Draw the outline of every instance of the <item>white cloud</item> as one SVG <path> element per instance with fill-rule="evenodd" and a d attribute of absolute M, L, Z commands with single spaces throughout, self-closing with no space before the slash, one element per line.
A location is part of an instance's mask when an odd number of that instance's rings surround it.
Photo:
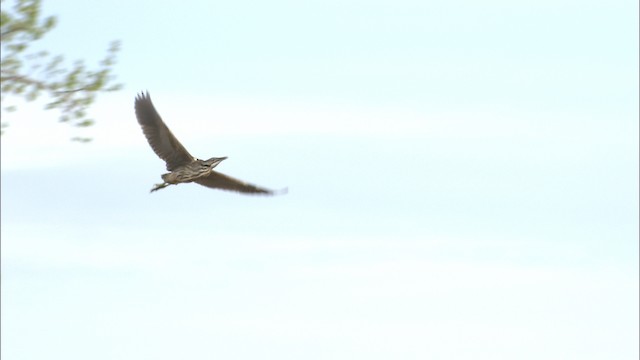
<path fill-rule="evenodd" d="M 302 134 L 352 136 L 380 136 L 391 139 L 418 137 L 426 139 L 509 138 L 526 137 L 542 139 L 561 135 L 573 130 L 575 135 L 591 137 L 613 130 L 594 127 L 570 114 L 553 115 L 545 114 L 510 114 L 497 111 L 471 112 L 430 112 L 419 109 L 376 106 L 362 107 L 249 98 L 229 98 L 197 96 L 174 96 L 160 93 L 152 95 L 156 107 L 167 124 L 187 148 L 202 142 L 213 142 L 226 136 L 296 136 Z M 105 98 L 95 104 L 92 113 L 97 121 L 93 127 L 80 130 L 58 123 L 54 112 L 40 110 L 37 105 L 23 107 L 9 120 L 10 126 L 2 139 L 2 169 L 38 168 L 129 157 L 133 154 L 145 154 L 150 150 L 134 117 L 133 98 L 121 93 Z M 87 145 L 70 142 L 70 138 L 78 135 L 94 137 L 93 143 Z"/>

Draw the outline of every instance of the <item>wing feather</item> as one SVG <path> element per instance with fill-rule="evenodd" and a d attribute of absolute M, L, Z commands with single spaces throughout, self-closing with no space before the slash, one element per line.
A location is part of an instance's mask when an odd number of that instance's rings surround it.
<path fill-rule="evenodd" d="M 250 184 L 215 171 L 212 171 L 211 174 L 206 177 L 197 179 L 194 182 L 207 187 L 239 192 L 241 193 L 273 195 L 277 192 Z"/>
<path fill-rule="evenodd" d="M 168 171 L 172 171 L 178 167 L 192 162 L 194 158 L 183 146 L 171 132 L 162 119 L 156 110 L 151 100 L 148 92 L 138 94 L 135 100 L 135 111 L 137 119 L 149 144 L 153 150 L 160 158 L 166 162 L 166 167 Z"/>

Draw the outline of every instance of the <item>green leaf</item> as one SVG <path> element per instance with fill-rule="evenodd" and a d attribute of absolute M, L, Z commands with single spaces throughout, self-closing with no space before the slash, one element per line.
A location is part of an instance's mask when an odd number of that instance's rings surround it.
<path fill-rule="evenodd" d="M 6 99 L 13 96 L 32 101 L 43 95 L 47 96 L 46 110 L 56 109 L 60 112 L 59 121 L 82 127 L 91 126 L 95 120 L 86 118 L 87 109 L 93 102 L 99 92 L 114 91 L 122 88 L 122 84 L 114 84 L 113 67 L 116 62 L 116 55 L 121 46 L 120 40 L 109 43 L 104 59 L 98 62 L 97 69 L 91 69 L 81 60 L 76 60 L 70 68 L 64 66 L 64 58 L 61 54 L 53 56 L 47 51 L 29 52 L 29 46 L 35 41 L 47 34 L 57 24 L 57 18 L 53 16 L 44 17 L 41 13 L 43 0 L 12 0 L 13 6 L 5 6 L 5 0 L 0 0 L 3 5 L 0 9 L 1 41 L 0 64 L 2 71 L 0 87 L 1 93 L 0 99 L 4 105 Z M 3 112 L 17 111 L 15 106 L 0 107 Z M 78 137 L 76 141 L 85 142 L 89 139 Z"/>

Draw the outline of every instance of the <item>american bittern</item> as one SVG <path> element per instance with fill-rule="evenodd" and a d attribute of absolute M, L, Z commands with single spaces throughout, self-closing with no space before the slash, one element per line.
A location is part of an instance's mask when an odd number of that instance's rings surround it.
<path fill-rule="evenodd" d="M 194 182 L 207 187 L 252 194 L 260 194 L 273 195 L 274 191 L 258 187 L 212 170 L 227 157 L 215 157 L 205 160 L 194 158 L 180 143 L 165 124 L 154 107 L 148 93 L 140 93 L 135 100 L 135 111 L 137 119 L 142 128 L 144 134 L 153 150 L 160 158 L 166 162 L 166 169 L 170 172 L 161 175 L 164 182 L 155 185 L 151 192 L 161 189 L 169 185 L 174 184 Z"/>

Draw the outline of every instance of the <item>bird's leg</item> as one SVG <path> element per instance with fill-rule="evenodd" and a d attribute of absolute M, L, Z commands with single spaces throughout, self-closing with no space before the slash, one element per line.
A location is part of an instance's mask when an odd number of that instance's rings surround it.
<path fill-rule="evenodd" d="M 169 183 L 165 182 L 161 184 L 156 184 L 155 183 L 154 188 L 152 188 L 150 192 L 153 192 L 163 188 L 171 184 Z"/>

